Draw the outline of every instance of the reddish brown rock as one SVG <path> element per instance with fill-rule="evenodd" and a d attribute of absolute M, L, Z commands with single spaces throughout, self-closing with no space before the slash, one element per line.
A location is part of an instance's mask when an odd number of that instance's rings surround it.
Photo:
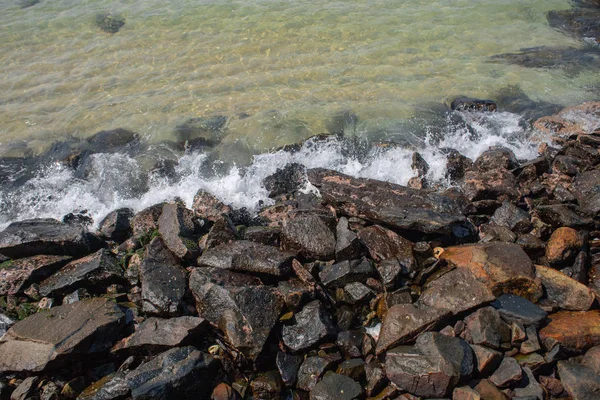
<path fill-rule="evenodd" d="M 512 243 L 492 242 L 491 243 L 477 244 L 450 247 L 445 249 L 440 258 L 449 264 L 459 268 L 465 268 L 472 272 L 479 281 L 487 285 L 496 296 L 506 293 L 518 295 L 536 302 L 542 296 L 542 289 L 540 281 L 535 275 L 534 269 L 530 259 L 520 246 Z"/>
<path fill-rule="evenodd" d="M 546 292 L 547 297 L 558 304 L 558 306 L 565 310 L 580 311 L 586 311 L 590 309 L 595 298 L 594 294 L 589 288 L 559 271 L 552 268 L 539 265 L 536 268 L 536 274 L 541 280 Z"/>
<path fill-rule="evenodd" d="M 552 265 L 557 265 L 565 263 L 572 260 L 583 246 L 583 239 L 574 228 L 562 227 L 555 230 L 548 241 L 546 248 L 546 260 Z"/>
<path fill-rule="evenodd" d="M 567 348 L 579 350 L 584 350 L 600 344 L 600 310 L 593 310 L 583 312 L 563 311 L 549 315 L 550 323 L 539 332 L 539 336 L 542 342 L 548 344 L 557 343 Z"/>
<path fill-rule="evenodd" d="M 470 171 L 466 172 L 463 185 L 463 190 L 469 201 L 473 201 L 489 199 L 500 199 L 498 200 L 514 199 L 519 196 L 517 182 L 513 174 L 507 170 L 499 169 L 484 172 Z"/>
<path fill-rule="evenodd" d="M 62 267 L 72 259 L 68 256 L 39 255 L 5 262 L 0 267 L 0 296 L 22 293 L 27 287 L 33 283 L 38 283 L 51 275 Z"/>
<path fill-rule="evenodd" d="M 416 262 L 413 253 L 413 243 L 390 230 L 377 225 L 373 225 L 362 229 L 358 232 L 358 236 L 368 249 L 369 253 L 374 260 L 378 262 L 387 259 L 393 258 L 397 259 L 402 266 L 411 271 L 415 268 Z"/>
<path fill-rule="evenodd" d="M 199 216 L 213 221 L 220 218 L 222 214 L 230 213 L 231 208 L 223 203 L 215 197 L 207 192 L 203 190 L 199 190 L 196 194 L 193 201 L 192 208 L 195 212 Z"/>

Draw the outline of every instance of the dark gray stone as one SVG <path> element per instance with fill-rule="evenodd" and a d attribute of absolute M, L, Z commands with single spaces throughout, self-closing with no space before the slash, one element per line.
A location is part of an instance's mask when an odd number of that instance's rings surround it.
<path fill-rule="evenodd" d="M 361 283 L 359 282 L 353 282 L 344 286 L 344 292 L 347 297 L 352 304 L 363 303 L 370 299 L 374 295 L 373 291 Z"/>
<path fill-rule="evenodd" d="M 53 369 L 83 359 L 87 358 L 110 349 L 120 335 L 125 323 L 125 315 L 115 303 L 105 299 L 92 299 L 54 308 L 34 314 L 12 326 L 4 336 L 0 346 L 0 373 L 11 371 L 16 372 L 26 371 L 37 372 Z"/>
<path fill-rule="evenodd" d="M 341 217 L 336 227 L 336 239 L 335 256 L 337 262 L 358 258 L 362 251 L 362 246 L 357 234 L 349 229 L 349 223 L 347 217 Z"/>
<path fill-rule="evenodd" d="M 0 232 L 0 254 L 15 259 L 42 254 L 51 255 L 68 255 L 76 257 L 82 256 L 98 249 L 98 243 L 90 239 L 89 234 L 82 225 L 76 223 L 68 224 L 52 219 L 33 219 L 29 220 L 11 223 L 4 231 Z"/>
<path fill-rule="evenodd" d="M 525 211 L 508 202 L 504 202 L 501 207 L 496 210 L 491 218 L 491 222 L 496 225 L 506 227 L 517 233 L 525 233 L 530 229 L 531 225 L 529 214 Z"/>
<path fill-rule="evenodd" d="M 583 400 L 592 400 L 597 399 L 600 392 L 600 375 L 592 369 L 586 366 L 569 361 L 559 361 L 557 365 L 558 374 L 563 385 L 568 394 L 574 399 Z"/>
<path fill-rule="evenodd" d="M 243 239 L 265 245 L 270 246 L 279 247 L 281 240 L 281 228 L 277 227 L 254 226 L 250 226 L 244 230 Z"/>
<path fill-rule="evenodd" d="M 299 355 L 295 355 L 278 351 L 276 358 L 276 364 L 283 382 L 287 387 L 293 387 L 297 381 L 298 373 L 299 368 L 303 361 L 303 357 Z"/>
<path fill-rule="evenodd" d="M 471 345 L 475 356 L 475 369 L 479 374 L 481 376 L 488 376 L 494 371 L 498 368 L 503 358 L 503 353 L 495 350 L 490 349 L 484 346 L 476 345 Z"/>
<path fill-rule="evenodd" d="M 112 284 L 127 284 L 127 280 L 124 277 L 122 268 L 118 265 L 114 256 L 107 249 L 101 249 L 95 253 L 69 263 L 40 284 L 39 293 L 43 296 L 61 296 L 70 293 L 79 288 L 85 288 L 89 291 L 100 293 L 104 293 L 107 287 Z"/>
<path fill-rule="evenodd" d="M 279 317 L 283 304 L 282 300 L 278 297 L 273 289 L 262 285 L 261 281 L 257 278 L 216 268 L 196 268 L 190 275 L 189 287 L 196 300 L 196 306 L 199 316 L 206 319 L 223 331 L 228 341 L 248 358 L 253 360 L 257 357 Z"/>
<path fill-rule="evenodd" d="M 133 334 L 117 343 L 111 350 L 119 355 L 126 354 L 153 355 L 167 350 L 172 347 L 177 347 L 194 344 L 201 340 L 207 329 L 208 322 L 202 318 L 187 316 L 167 319 L 149 318 L 145 320 L 137 326 Z"/>
<path fill-rule="evenodd" d="M 498 311 L 492 307 L 485 307 L 478 310 L 466 318 L 466 323 L 472 338 L 473 343 L 477 345 L 482 345 L 496 349 L 499 349 L 502 343 L 509 343 L 511 338 L 510 328 L 503 322 Z"/>
<path fill-rule="evenodd" d="M 120 243 L 124 241 L 132 235 L 131 220 L 134 215 L 133 211 L 129 208 L 122 208 L 111 212 L 99 223 L 98 235 L 106 240 L 111 240 Z"/>
<path fill-rule="evenodd" d="M 504 388 L 509 386 L 514 383 L 520 381 L 522 377 L 522 370 L 516 359 L 509 357 L 505 357 L 498 368 L 490 377 L 490 381 L 500 388 Z"/>
<path fill-rule="evenodd" d="M 306 168 L 304 165 L 296 163 L 291 163 L 282 168 L 278 168 L 275 173 L 265 178 L 263 182 L 264 186 L 269 192 L 269 197 L 273 198 L 285 194 L 290 194 L 297 190 L 302 189 L 306 184 Z"/>
<path fill-rule="evenodd" d="M 497 309 L 501 317 L 508 322 L 516 322 L 521 323 L 524 325 L 533 325 L 537 327 L 545 320 L 548 314 L 537 305 L 522 297 L 510 294 L 503 294 L 490 304 L 491 306 Z"/>
<path fill-rule="evenodd" d="M 115 400 L 125 398 L 130 393 L 130 389 L 125 379 L 126 373 L 121 371 L 117 371 L 104 377 L 86 388 L 77 398 L 77 400 Z"/>
<path fill-rule="evenodd" d="M 206 250 L 198 260 L 199 267 L 209 267 L 220 268 L 240 272 L 244 272 L 264 274 L 279 276 L 287 276 L 291 271 L 291 262 L 294 257 L 293 253 L 280 250 L 276 247 L 264 245 L 249 241 L 242 240 L 225 244 Z"/>
<path fill-rule="evenodd" d="M 500 169 L 510 170 L 518 167 L 519 165 L 514 153 L 508 148 L 497 146 L 499 147 L 493 147 L 485 151 L 475 160 L 474 165 L 475 168 L 482 172 L 490 171 Z"/>
<path fill-rule="evenodd" d="M 330 287 L 342 287 L 349 283 L 357 281 L 364 281 L 373 274 L 373 267 L 369 259 L 363 257 L 362 259 L 356 260 L 347 260 L 334 264 L 325 266 L 321 272 L 319 272 L 319 278 L 324 285 Z"/>
<path fill-rule="evenodd" d="M 328 357 L 311 356 L 306 358 L 300 367 L 298 373 L 298 377 L 297 388 L 307 391 L 311 391 L 317 383 L 326 369 L 327 369 L 338 360 Z"/>
<path fill-rule="evenodd" d="M 300 253 L 308 259 L 319 260 L 329 260 L 335 257 L 336 242 L 335 233 L 335 220 L 329 217 L 321 216 L 314 214 L 308 214 L 289 219 L 284 224 L 281 235 L 282 241 L 282 247 L 287 250 Z"/>
<path fill-rule="evenodd" d="M 127 374 L 125 378 L 131 390 L 131 394 L 134 400 L 151 399 L 193 399 L 202 398 L 209 395 L 213 387 L 213 380 L 216 375 L 219 363 L 209 355 L 201 352 L 193 347 L 175 348 L 167 351 L 140 366 Z"/>
<path fill-rule="evenodd" d="M 101 13 L 96 15 L 96 24 L 102 31 L 113 34 L 119 31 L 125 24 L 125 20 L 122 16 L 118 15 L 114 15 L 111 13 Z M 124 131 L 126 130 L 118 129 Z"/>
<path fill-rule="evenodd" d="M 362 345 L 366 335 L 364 329 L 358 329 L 356 330 L 350 330 L 339 332 L 337 338 L 336 343 L 345 358 L 355 358 L 362 357 Z"/>
<path fill-rule="evenodd" d="M 168 249 L 161 238 L 155 238 L 147 247 L 140 268 L 140 273 L 143 307 L 144 311 L 150 314 L 155 314 L 161 316 L 177 316 L 181 311 L 182 305 L 182 301 L 186 288 L 186 272 L 179 264 L 177 259 Z"/>
<path fill-rule="evenodd" d="M 471 376 L 474 366 L 474 357 L 472 349 L 466 341 L 462 339 L 441 334 L 437 332 L 425 332 L 418 336 L 415 347 L 419 352 L 438 364 L 442 371 L 450 376 L 456 377 L 453 379 L 455 385 L 460 378 L 467 378 Z"/>
<path fill-rule="evenodd" d="M 459 111 L 467 111 L 471 112 L 475 111 L 480 112 L 494 112 L 498 109 L 496 103 L 492 100 L 487 100 L 477 99 L 466 97 L 458 97 L 451 102 L 450 106 L 452 110 Z"/>
<path fill-rule="evenodd" d="M 327 373 L 319 383 L 318 382 L 310 393 L 310 400 L 351 400 L 360 396 L 363 392 L 361 385 L 349 377 L 334 373 Z"/>
<path fill-rule="evenodd" d="M 323 306 L 319 301 L 315 300 L 307 304 L 300 312 L 295 315 L 295 324 L 283 326 L 282 331 L 282 337 L 284 344 L 293 351 L 297 351 L 307 349 L 311 347 L 327 337 L 335 334 L 334 328 L 329 316 Z"/>

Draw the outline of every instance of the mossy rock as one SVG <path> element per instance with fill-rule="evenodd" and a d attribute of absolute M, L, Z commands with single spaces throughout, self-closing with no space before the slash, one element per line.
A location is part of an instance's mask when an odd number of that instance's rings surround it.
<path fill-rule="evenodd" d="M 121 27 L 123 27 L 125 23 L 125 18 L 119 15 L 115 15 L 111 13 L 101 13 L 96 16 L 96 25 L 102 30 L 108 33 L 115 33 L 119 31 Z"/>

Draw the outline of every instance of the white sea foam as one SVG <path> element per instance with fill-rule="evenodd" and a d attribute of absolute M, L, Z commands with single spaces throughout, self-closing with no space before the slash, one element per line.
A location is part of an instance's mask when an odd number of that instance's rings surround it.
<path fill-rule="evenodd" d="M 262 185 L 263 179 L 289 163 L 300 163 L 309 168 L 321 167 L 336 170 L 353 176 L 377 179 L 405 185 L 415 174 L 411 168 L 412 154 L 417 150 L 429 164 L 428 180 L 445 184 L 446 157 L 440 148 L 452 148 L 473 159 L 492 146 L 500 145 L 510 148 L 519 159 L 530 159 L 536 156 L 538 143 L 530 139 L 530 135 L 521 127 L 518 115 L 507 113 L 479 114 L 466 112 L 463 116 L 471 129 L 454 127 L 437 139 L 428 134 L 416 148 L 372 146 L 370 150 L 360 156 L 350 155 L 344 149 L 344 141 L 333 138 L 322 141 L 308 141 L 296 152 L 279 151 L 255 156 L 252 164 L 246 167 L 233 166 L 226 174 L 209 177 L 203 176 L 202 169 L 209 160 L 206 154 L 196 153 L 183 155 L 175 168 L 176 180 L 164 178 L 140 179 L 141 167 L 135 159 L 123 154 L 96 154 L 92 156 L 90 172 L 86 178 L 77 178 L 71 170 L 57 163 L 44 169 L 18 189 L 9 192 L 6 188 L 0 188 L 0 201 L 3 206 L 0 218 L 0 229 L 12 221 L 40 217 L 60 218 L 66 214 L 78 210 L 87 210 L 97 223 L 109 212 L 120 207 L 130 207 L 137 211 L 156 203 L 178 197 L 190 206 L 198 189 L 203 189 L 215 195 L 225 202 L 235 206 L 256 210 L 260 201 L 269 204 L 268 192 Z"/>

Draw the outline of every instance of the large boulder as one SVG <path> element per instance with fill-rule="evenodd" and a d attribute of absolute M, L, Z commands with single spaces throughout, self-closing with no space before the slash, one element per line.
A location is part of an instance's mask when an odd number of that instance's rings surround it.
<path fill-rule="evenodd" d="M 39 255 L 20 259 L 7 261 L 0 266 L 0 296 L 20 294 L 32 284 L 40 282 L 54 273 L 70 261 L 73 257 L 65 256 Z"/>
<path fill-rule="evenodd" d="M 207 320 L 222 331 L 230 343 L 250 359 L 255 359 L 261 351 L 273 327 L 277 321 L 284 302 L 278 297 L 272 288 L 262 285 L 261 281 L 257 278 L 217 268 L 195 268 L 190 276 L 189 287 L 196 300 L 196 306 L 199 316 Z"/>
<path fill-rule="evenodd" d="M 449 247 L 441 254 L 440 259 L 455 267 L 468 269 L 481 282 L 487 285 L 490 290 L 497 296 L 507 293 L 518 295 L 536 302 L 542 295 L 542 289 L 540 281 L 536 276 L 531 260 L 519 245 L 511 243 L 492 242 L 490 243 L 465 245 Z"/>
<path fill-rule="evenodd" d="M 126 375 L 125 379 L 131 391 L 131 395 L 134 400 L 161 400 L 174 399 L 189 400 L 208 397 L 214 385 L 213 381 L 218 371 L 219 362 L 207 354 L 201 352 L 192 346 L 170 349 L 149 361 L 148 361 Z"/>
<path fill-rule="evenodd" d="M 52 219 L 33 219 L 11 223 L 4 231 L 0 232 L 0 254 L 15 259 L 42 254 L 51 255 L 68 255 L 76 257 L 82 256 L 98 249 L 98 241 L 94 240 L 82 225 L 75 223 L 65 223 Z"/>
<path fill-rule="evenodd" d="M 134 215 L 133 211 L 129 208 L 120 208 L 109 213 L 99 224 L 98 233 L 102 238 L 120 243 L 130 237 L 132 233 L 131 224 L 131 220 Z"/>
<path fill-rule="evenodd" d="M 536 274 L 541 280 L 545 290 L 547 298 L 557 303 L 559 307 L 565 310 L 580 311 L 586 311 L 590 309 L 595 298 L 593 292 L 586 286 L 568 276 L 561 272 L 549 267 L 538 265 L 536 268 Z"/>
<path fill-rule="evenodd" d="M 152 240 L 147 247 L 142 261 L 139 268 L 140 272 L 141 288 L 141 292 L 143 304 L 143 310 L 148 313 L 163 316 L 176 316 L 181 312 L 182 306 L 182 300 L 186 290 L 186 271 L 182 268 L 177 259 L 170 251 L 160 237 Z"/>
<path fill-rule="evenodd" d="M 127 282 L 123 274 L 123 270 L 118 264 L 114 256 L 107 249 L 101 249 L 95 253 L 69 263 L 60 270 L 42 282 L 40 285 L 39 291 L 42 296 L 59 295 L 64 295 L 80 288 L 85 288 L 89 291 L 95 291 L 99 293 L 105 292 L 105 288 L 112 284 L 126 284 Z"/>
<path fill-rule="evenodd" d="M 198 259 L 198 265 L 202 267 L 208 267 L 225 269 L 239 272 L 243 272 L 272 275 L 277 276 L 287 276 L 291 271 L 291 262 L 294 256 L 294 253 L 283 251 L 276 247 L 245 240 L 241 240 L 223 244 L 206 250 Z"/>
<path fill-rule="evenodd" d="M 47 311 L 37 313 L 19 322 L 10 328 L 0 342 L 0 373 L 7 372 L 39 372 L 57 368 L 82 359 L 93 357 L 93 354 L 109 350 L 120 336 L 125 324 L 125 315 L 116 303 L 103 299 L 92 299 L 54 308 Z"/>
<path fill-rule="evenodd" d="M 369 220 L 396 229 L 438 234 L 463 236 L 470 233 L 470 225 L 462 213 L 459 202 L 452 197 L 430 191 L 412 189 L 402 186 L 375 180 L 354 178 L 334 171 L 322 169 L 311 169 L 307 171 L 309 182 L 318 188 L 323 200 L 334 207 L 340 214 Z"/>

